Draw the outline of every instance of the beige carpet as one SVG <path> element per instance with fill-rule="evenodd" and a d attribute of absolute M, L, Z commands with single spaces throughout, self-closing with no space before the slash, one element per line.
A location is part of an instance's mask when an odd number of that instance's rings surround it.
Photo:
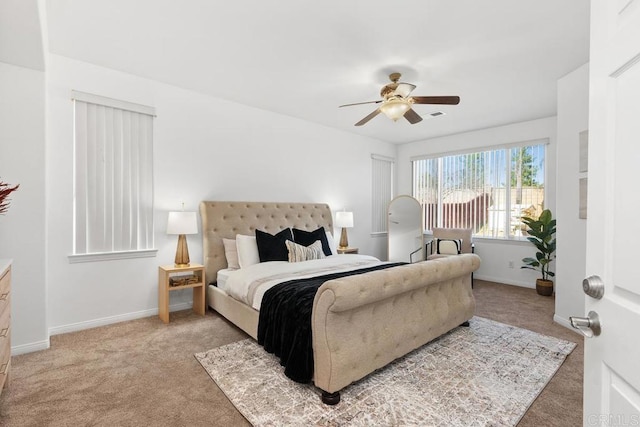
<path fill-rule="evenodd" d="M 72 333 L 51 336 L 51 349 L 12 357 L 12 380 L 9 389 L 5 389 L 0 397 L 0 426 L 190 426 L 250 426 L 246 420 L 205 372 L 193 355 L 247 338 L 246 334 L 209 309 L 204 317 L 189 311 L 171 313 L 171 324 L 165 325 L 155 316 Z M 535 290 L 476 280 L 474 291 L 477 303 L 476 315 L 579 343 L 521 420 L 517 427 L 582 426 L 583 339 L 577 334 L 553 322 L 554 298 L 538 296 Z"/>
<path fill-rule="evenodd" d="M 195 355 L 211 377 L 243 415 L 255 426 L 285 425 L 290 426 L 369 426 L 373 425 L 388 426 L 515 426 L 528 408 L 576 345 L 570 342 L 475 316 L 470 327 L 460 327 L 344 389 L 341 402 L 334 407 L 321 404 L 319 390 L 312 386 L 295 383 L 285 377 L 276 357 L 267 353 L 253 340 L 244 340 Z"/>

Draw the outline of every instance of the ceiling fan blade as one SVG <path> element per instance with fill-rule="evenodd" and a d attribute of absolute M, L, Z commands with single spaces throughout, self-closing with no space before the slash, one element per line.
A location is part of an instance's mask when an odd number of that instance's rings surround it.
<path fill-rule="evenodd" d="M 423 120 L 421 116 L 416 113 L 413 109 L 409 109 L 404 115 L 404 118 L 412 124 L 415 124 Z"/>
<path fill-rule="evenodd" d="M 339 108 L 349 106 L 361 105 L 366 104 L 375 104 L 380 103 L 384 100 L 378 100 L 376 101 L 371 101 L 355 103 L 340 105 Z"/>
<path fill-rule="evenodd" d="M 381 112 L 380 109 L 377 109 L 371 113 L 367 116 L 355 124 L 355 126 L 361 126 L 363 125 L 376 116 Z"/>
<path fill-rule="evenodd" d="M 399 95 L 405 98 L 416 88 L 416 86 L 412 84 L 404 83 L 399 83 L 394 91 L 396 95 Z"/>
<path fill-rule="evenodd" d="M 440 104 L 455 105 L 459 104 L 460 100 L 460 96 L 412 96 L 413 102 L 416 104 Z"/>

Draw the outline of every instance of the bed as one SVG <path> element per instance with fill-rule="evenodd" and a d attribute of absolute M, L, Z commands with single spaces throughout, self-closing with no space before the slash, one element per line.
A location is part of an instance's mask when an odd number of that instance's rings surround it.
<path fill-rule="evenodd" d="M 313 356 L 313 382 L 322 392 L 322 402 L 329 404 L 339 403 L 341 389 L 469 320 L 474 315 L 475 303 L 471 288 L 471 273 L 480 266 L 480 258 L 474 254 L 464 254 L 431 261 L 415 263 L 327 281 L 319 287 L 315 295 L 311 317 Z M 254 235 L 256 229 L 275 234 L 289 227 L 310 231 L 321 228 L 333 232 L 332 214 L 327 204 L 224 201 L 204 201 L 200 204 L 203 238 L 203 258 L 207 284 L 207 304 L 252 337 L 257 340 L 259 312 L 251 305 L 231 296 L 219 286 L 214 286 L 222 269 L 220 280 L 224 282 L 227 263 L 223 239 L 235 239 L 237 235 Z M 351 260 L 352 255 L 336 255 L 332 257 Z"/>

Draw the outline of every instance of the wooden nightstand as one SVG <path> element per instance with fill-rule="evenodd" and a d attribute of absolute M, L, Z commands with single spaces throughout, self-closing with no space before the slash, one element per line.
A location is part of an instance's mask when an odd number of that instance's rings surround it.
<path fill-rule="evenodd" d="M 205 301 L 204 266 L 199 264 L 192 264 L 187 267 L 176 267 L 173 265 L 159 266 L 159 273 L 158 296 L 158 314 L 161 320 L 165 323 L 169 323 L 169 295 L 171 291 L 193 288 L 193 308 L 194 312 L 201 315 L 205 315 Z M 181 279 L 188 283 L 174 286 L 171 286 L 170 281 L 175 281 L 179 282 Z M 190 280 L 185 280 L 191 273 L 193 276 Z M 195 279 L 195 283 L 191 281 Z"/>
<path fill-rule="evenodd" d="M 340 254 L 358 254 L 358 248 L 348 247 L 347 248 L 341 249 L 342 248 L 337 248 L 337 253 Z"/>

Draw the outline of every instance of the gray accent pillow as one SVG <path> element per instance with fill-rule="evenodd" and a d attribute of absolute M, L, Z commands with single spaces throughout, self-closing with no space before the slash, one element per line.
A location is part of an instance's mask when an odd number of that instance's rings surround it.
<path fill-rule="evenodd" d="M 308 246 L 304 246 L 288 240 L 285 243 L 287 247 L 288 251 L 288 262 L 298 262 L 317 259 L 321 259 L 326 257 L 323 251 L 322 242 L 318 240 Z"/>

